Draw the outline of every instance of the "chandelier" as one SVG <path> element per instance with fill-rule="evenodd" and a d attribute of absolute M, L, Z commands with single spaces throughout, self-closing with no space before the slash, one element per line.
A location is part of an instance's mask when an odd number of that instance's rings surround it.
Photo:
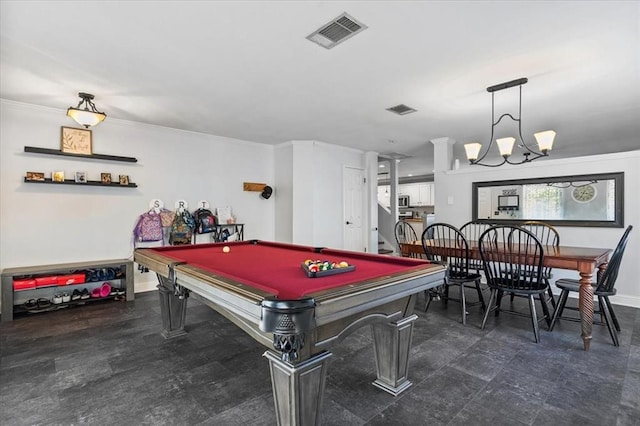
<path fill-rule="evenodd" d="M 76 107 L 69 107 L 66 114 L 79 124 L 82 125 L 86 128 L 97 125 L 106 118 L 106 114 L 97 110 L 95 104 L 91 101 L 94 99 L 94 95 L 80 92 L 79 96 L 81 100 Z M 82 109 L 83 104 L 84 104 L 84 108 Z"/>
<path fill-rule="evenodd" d="M 482 148 L 481 143 L 469 143 L 464 145 L 467 157 L 471 165 L 478 165 L 490 167 L 497 167 L 507 163 L 515 165 L 527 163 L 539 158 L 548 156 L 548 152 L 552 149 L 553 143 L 556 133 L 552 130 L 535 133 L 534 136 L 538 144 L 539 151 L 532 149 L 525 141 L 522 135 L 521 122 L 522 98 L 522 85 L 528 82 L 528 78 L 521 78 L 512 81 L 488 87 L 487 91 L 491 93 L 492 99 L 492 120 L 491 135 L 489 143 L 485 151 L 480 155 Z M 523 151 L 522 156 L 524 157 L 519 161 L 515 161 L 510 158 L 512 154 L 514 144 L 516 140 L 514 137 L 499 138 L 495 140 L 503 160 L 497 164 L 486 164 L 481 162 L 489 152 L 494 140 L 494 129 L 501 121 L 505 116 L 517 123 L 519 140 L 518 145 Z M 495 101 L 494 103 L 495 92 L 510 88 L 519 86 L 519 105 L 518 116 L 515 117 L 508 113 L 502 114 L 496 122 L 495 118 Z"/>

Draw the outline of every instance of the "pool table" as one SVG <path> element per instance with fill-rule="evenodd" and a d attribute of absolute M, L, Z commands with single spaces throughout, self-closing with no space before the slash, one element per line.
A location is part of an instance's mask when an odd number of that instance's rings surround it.
<path fill-rule="evenodd" d="M 170 338 L 184 334 L 186 304 L 189 296 L 195 297 L 220 313 L 269 349 L 264 354 L 269 363 L 277 420 L 280 425 L 319 425 L 329 350 L 357 328 L 367 325 L 372 326 L 378 378 L 372 384 L 396 396 L 411 385 L 407 377 L 413 323 L 418 318 L 413 312 L 417 294 L 444 283 L 446 267 L 423 260 L 256 240 L 251 241 L 135 249 L 134 261 L 157 273 L 163 326 L 162 336 Z M 336 269 L 328 275 L 313 277 L 301 266 L 305 260 L 326 260 L 330 262 L 346 262 L 351 266 L 343 271 Z"/>

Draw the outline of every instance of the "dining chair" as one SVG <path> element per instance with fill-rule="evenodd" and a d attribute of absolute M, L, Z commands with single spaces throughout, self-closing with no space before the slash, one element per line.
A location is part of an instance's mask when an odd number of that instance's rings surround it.
<path fill-rule="evenodd" d="M 420 258 L 424 258 L 418 253 L 412 252 L 406 255 L 402 254 L 401 244 L 406 243 L 413 243 L 419 241 L 419 238 L 413 227 L 407 222 L 403 220 L 399 220 L 394 227 L 394 232 L 399 254 L 405 257 Z M 425 304 L 424 311 L 426 312 L 432 300 L 440 300 L 440 289 L 439 286 L 424 291 L 425 299 Z"/>
<path fill-rule="evenodd" d="M 398 250 L 398 253 L 402 253 L 400 244 L 405 243 L 412 243 L 418 241 L 418 237 L 415 231 L 411 225 L 407 222 L 403 220 L 399 220 L 395 225 L 394 232 Z M 420 257 L 420 255 L 415 253 L 411 253 L 406 257 Z"/>
<path fill-rule="evenodd" d="M 480 284 L 481 275 L 469 272 L 469 245 L 467 240 L 457 227 L 443 223 L 435 223 L 425 229 L 421 237 L 422 245 L 427 258 L 432 261 L 445 262 L 448 267 L 448 271 L 443 290 L 442 298 L 446 306 L 449 299 L 461 302 L 462 323 L 466 325 L 467 305 L 464 288 L 475 288 L 482 308 L 486 308 Z M 449 298 L 449 286 L 455 286 L 459 287 L 460 299 Z"/>
<path fill-rule="evenodd" d="M 560 244 L 560 237 L 558 231 L 552 226 L 544 222 L 538 221 L 525 221 L 521 226 L 535 235 L 542 244 L 543 246 L 547 247 L 551 246 L 558 248 Z M 552 307 L 556 308 L 556 303 L 552 288 L 549 280 L 553 277 L 552 271 L 552 267 L 544 267 L 542 276 L 548 286 L 547 291 L 548 297 L 547 301 L 551 303 Z"/>
<path fill-rule="evenodd" d="M 598 274 L 598 280 L 591 284 L 594 288 L 594 297 L 597 297 L 598 303 L 598 308 L 593 310 L 595 314 L 599 314 L 604 321 L 593 322 L 595 324 L 607 326 L 613 342 L 614 346 L 619 346 L 619 342 L 617 332 L 621 331 L 619 323 L 615 314 L 611 303 L 609 297 L 616 294 L 615 284 L 623 255 L 628 241 L 629 235 L 633 227 L 630 224 L 625 231 L 616 247 L 614 252 L 604 271 Z M 562 290 L 551 323 L 550 330 L 553 329 L 558 319 L 565 319 L 575 321 L 581 321 L 579 318 L 563 317 L 562 314 L 565 309 L 574 310 L 578 310 L 578 307 L 566 307 L 569 292 L 579 292 L 580 286 L 580 281 L 573 279 L 560 279 L 556 281 L 556 286 Z"/>
<path fill-rule="evenodd" d="M 482 330 L 485 326 L 490 312 L 494 311 L 497 317 L 501 311 L 512 314 L 528 316 L 521 312 L 501 308 L 501 300 L 504 293 L 527 297 L 529 301 L 529 308 L 536 344 L 540 339 L 535 300 L 535 295 L 539 298 L 545 316 L 539 320 L 545 320 L 550 327 L 550 316 L 545 296 L 548 285 L 543 276 L 543 269 L 544 251 L 543 246 L 533 233 L 518 226 L 500 225 L 489 228 L 479 238 L 479 249 L 490 294 L 488 306 L 481 325 Z"/>
<path fill-rule="evenodd" d="M 469 241 L 478 241 L 483 232 L 494 224 L 488 222 L 470 221 L 460 226 L 460 231 L 465 237 Z M 479 259 L 470 259 L 469 265 L 469 269 L 474 270 L 478 273 L 481 273 L 483 269 L 483 262 Z"/>

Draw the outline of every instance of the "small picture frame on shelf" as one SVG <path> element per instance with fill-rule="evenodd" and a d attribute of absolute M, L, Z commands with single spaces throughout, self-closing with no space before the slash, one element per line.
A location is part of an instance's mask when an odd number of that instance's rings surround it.
<path fill-rule="evenodd" d="M 27 172 L 26 175 L 26 180 L 31 181 L 45 181 L 45 174 L 41 172 Z"/>
<path fill-rule="evenodd" d="M 87 183 L 87 181 L 86 172 L 82 171 L 78 171 L 80 172 L 75 172 L 75 182 L 78 183 Z"/>
<path fill-rule="evenodd" d="M 76 128 L 62 126 L 61 129 L 61 152 L 68 153 L 86 155 L 92 155 L 92 130 Z"/>
<path fill-rule="evenodd" d="M 129 185 L 129 176 L 127 175 L 119 175 L 119 181 L 120 185 Z"/>
<path fill-rule="evenodd" d="M 106 184 L 111 184 L 112 182 L 112 180 L 111 173 L 101 173 L 101 183 Z"/>
<path fill-rule="evenodd" d="M 55 182 L 64 182 L 65 180 L 65 178 L 64 171 L 56 171 L 52 172 L 52 181 Z"/>

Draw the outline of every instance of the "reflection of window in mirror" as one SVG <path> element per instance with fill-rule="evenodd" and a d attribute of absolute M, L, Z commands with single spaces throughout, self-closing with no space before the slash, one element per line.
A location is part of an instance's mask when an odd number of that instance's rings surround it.
<path fill-rule="evenodd" d="M 532 185 L 523 185 L 523 217 L 530 218 L 562 219 L 564 214 L 564 207 L 562 201 L 562 189 L 557 187 L 546 185 L 548 184 L 536 184 Z"/>

